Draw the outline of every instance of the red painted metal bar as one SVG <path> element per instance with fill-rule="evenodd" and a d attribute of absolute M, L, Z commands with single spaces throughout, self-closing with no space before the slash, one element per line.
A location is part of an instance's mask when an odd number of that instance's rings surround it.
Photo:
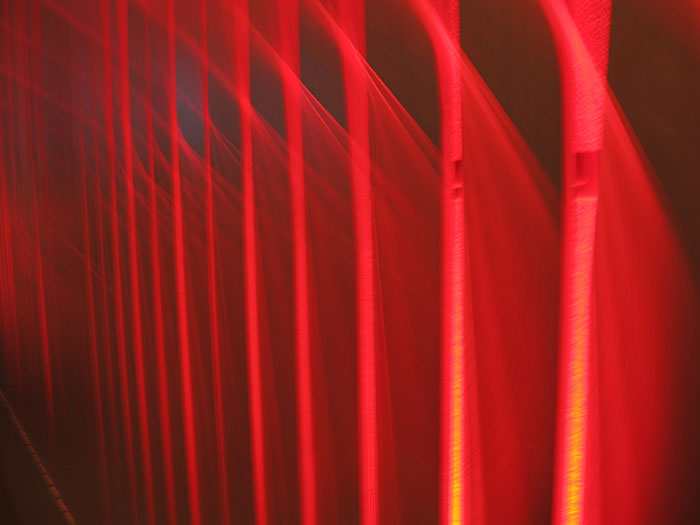
<path fill-rule="evenodd" d="M 167 20 L 169 59 L 169 84 L 168 91 L 169 101 L 170 140 L 172 163 L 173 210 L 173 222 L 177 315 L 180 362 L 182 404 L 185 445 L 185 458 L 187 478 L 190 522 L 194 525 L 199 525 L 201 521 L 199 483 L 197 457 L 196 423 L 194 410 L 190 347 L 190 340 L 185 268 L 185 247 L 182 200 L 182 187 L 179 160 L 179 131 L 177 109 L 176 52 L 175 9 L 174 0 L 169 0 Z"/>
<path fill-rule="evenodd" d="M 86 308 L 88 319 L 90 362 L 95 420 L 98 442 L 98 458 L 101 481 L 102 504 L 106 522 L 110 521 L 111 510 L 110 505 L 110 488 L 107 461 L 107 456 L 100 371 L 100 364 L 97 335 L 96 308 L 94 296 L 93 277 L 92 245 L 90 237 L 90 232 L 88 182 L 84 136 L 81 121 L 80 138 L 81 183 L 82 187 L 84 254 L 85 262 Z"/>
<path fill-rule="evenodd" d="M 173 464 L 173 450 L 171 432 L 171 422 L 167 373 L 167 360 L 165 346 L 165 335 L 163 313 L 162 284 L 160 254 L 160 243 L 158 209 L 158 187 L 155 172 L 152 91 L 150 37 L 150 18 L 146 21 L 145 38 L 146 66 L 146 93 L 147 101 L 146 105 L 148 166 L 151 187 L 150 200 L 150 229 L 151 263 L 153 288 L 155 352 L 156 356 L 158 401 L 165 495 L 166 522 L 170 525 L 174 525 L 177 519 Z"/>
<path fill-rule="evenodd" d="M 222 524 L 228 524 L 231 520 L 229 505 L 229 493 L 223 405 L 219 319 L 217 295 L 217 280 L 215 248 L 214 193 L 211 159 L 211 121 L 209 103 L 209 78 L 207 35 L 207 0 L 202 0 L 202 50 L 200 58 L 202 65 L 202 103 L 204 135 L 205 199 L 206 243 L 208 278 L 209 321 L 212 362 L 212 377 L 214 400 L 214 416 L 217 454 L 217 465 L 220 519 Z"/>
<path fill-rule="evenodd" d="M 293 265 L 295 355 L 297 404 L 297 421 L 301 524 L 306 525 L 315 525 L 317 521 L 316 494 L 316 474 L 314 438 L 313 391 L 309 334 L 309 305 L 308 260 L 305 189 L 302 138 L 302 95 L 299 74 L 299 0 L 281 0 L 278 4 L 281 48 L 281 56 L 289 70 L 282 71 L 288 162 L 288 172 L 290 181 Z"/>
<path fill-rule="evenodd" d="M 593 416 L 590 410 L 589 366 L 592 340 L 592 298 L 594 253 L 598 204 L 598 152 L 602 146 L 610 15 L 610 0 L 570 0 L 566 6 L 561 0 L 547 0 L 542 3 L 552 28 L 559 57 L 563 105 L 563 174 L 564 178 L 560 315 L 560 363 L 554 488 L 552 518 L 555 524 L 576 525 L 587 522 L 586 509 L 590 506 L 585 493 L 587 464 L 596 459 L 587 457 L 588 420 Z"/>
<path fill-rule="evenodd" d="M 236 14 L 234 18 L 234 34 L 236 58 L 236 80 L 239 92 L 241 143 L 242 188 L 244 276 L 244 284 L 246 323 L 246 341 L 251 449 L 255 520 L 257 525 L 267 525 L 268 521 L 263 422 L 262 381 L 261 377 L 258 296 L 258 277 L 256 216 L 254 188 L 252 138 L 252 111 L 250 95 L 250 25 L 248 0 L 238 0 Z"/>
<path fill-rule="evenodd" d="M 355 236 L 355 257 L 357 329 L 358 402 L 360 522 L 364 525 L 375 525 L 379 519 L 377 387 L 375 332 L 374 261 L 373 216 L 370 163 L 369 152 L 369 124 L 367 84 L 367 76 L 362 59 L 366 54 L 365 17 L 365 1 L 341 0 L 339 6 L 341 26 L 352 46 L 340 45 L 346 106 L 347 129 L 350 140 L 351 177 Z"/>
<path fill-rule="evenodd" d="M 155 525 L 156 513 L 154 495 L 149 422 L 144 365 L 140 283 L 138 261 L 137 229 L 133 161 L 133 146 L 131 126 L 130 76 L 128 12 L 128 0 L 119 0 L 117 4 L 117 19 L 119 50 L 119 90 L 121 122 L 123 141 L 127 207 L 128 262 L 130 281 L 132 324 L 132 340 L 137 402 L 137 412 L 142 459 L 141 463 L 143 475 L 143 491 L 145 503 L 147 524 Z"/>

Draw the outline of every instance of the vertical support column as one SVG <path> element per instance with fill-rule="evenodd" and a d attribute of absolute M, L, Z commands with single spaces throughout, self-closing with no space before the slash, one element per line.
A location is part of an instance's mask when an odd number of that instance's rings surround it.
<path fill-rule="evenodd" d="M 308 249 L 307 244 L 306 209 L 303 153 L 300 66 L 299 21 L 299 0 L 280 0 L 278 4 L 279 11 L 280 45 L 281 56 L 289 70 L 282 71 L 282 79 L 285 109 L 286 132 L 291 201 L 293 258 L 294 320 L 297 411 L 298 453 L 300 492 L 300 515 L 302 525 L 315 525 L 317 520 L 316 495 L 316 473 L 314 439 L 313 385 L 310 350 L 309 325 Z"/>
<path fill-rule="evenodd" d="M 341 26 L 353 47 L 341 44 L 341 54 L 346 105 L 347 129 L 350 139 L 351 178 L 356 249 L 355 254 L 357 334 L 358 392 L 358 438 L 360 521 L 361 525 L 376 525 L 379 520 L 377 387 L 375 328 L 374 268 L 375 264 L 373 227 L 373 213 L 369 150 L 369 126 L 367 76 L 362 59 L 366 53 L 365 16 L 365 0 L 340 0 L 339 9 Z"/>
<path fill-rule="evenodd" d="M 132 521 L 138 525 L 138 493 L 137 488 L 131 412 L 130 392 L 127 368 L 123 304 L 119 231 L 119 223 L 116 162 L 114 128 L 112 72 L 112 54 L 111 15 L 109 2 L 102 2 L 101 7 L 101 16 L 104 77 L 105 89 L 104 93 L 105 101 L 105 125 L 107 137 L 111 197 L 110 204 L 110 223 L 112 235 L 112 254 L 113 286 L 117 347 L 117 363 L 121 401 L 122 420 L 128 482 L 128 490 Z"/>
<path fill-rule="evenodd" d="M 158 187 L 155 174 L 155 164 L 153 122 L 151 66 L 150 43 L 150 18 L 146 21 L 145 38 L 146 64 L 146 109 L 147 131 L 148 165 L 151 188 L 150 203 L 150 230 L 151 262 L 153 285 L 154 323 L 155 349 L 156 353 L 159 414 L 166 507 L 166 520 L 169 525 L 176 525 L 176 505 L 174 481 L 173 460 L 169 399 L 167 375 L 167 362 L 165 348 L 165 339 L 162 296 L 162 286 L 160 260 L 160 243 L 158 221 Z"/>
<path fill-rule="evenodd" d="M 143 352 L 143 343 L 140 288 L 134 179 L 133 164 L 133 145 L 131 123 L 129 38 L 128 21 L 128 0 L 117 0 L 117 16 L 119 51 L 119 90 L 121 126 L 123 137 L 125 180 L 127 203 L 127 223 L 128 261 L 130 281 L 134 367 L 140 442 L 141 448 L 141 463 L 143 471 L 143 486 L 147 523 L 151 525 L 155 525 L 156 521 L 151 455 L 150 434 Z"/>
<path fill-rule="evenodd" d="M 199 525 L 201 521 L 197 455 L 197 448 L 191 366 L 189 322 L 187 301 L 184 234 L 181 179 L 179 160 L 179 131 L 177 111 L 176 50 L 176 28 L 174 0 L 169 0 L 167 17 L 169 56 L 169 84 L 168 88 L 171 154 L 173 191 L 173 222 L 177 318 L 179 342 L 181 385 L 185 449 L 190 521 L 191 525 Z"/>
<path fill-rule="evenodd" d="M 205 201 L 206 242 L 207 260 L 210 341 L 212 360 L 212 374 L 214 405 L 215 433 L 216 439 L 220 521 L 225 525 L 230 524 L 229 494 L 223 404 L 221 365 L 221 355 L 218 312 L 216 260 L 215 253 L 215 231 L 212 166 L 211 161 L 211 145 L 210 141 L 211 121 L 209 103 L 209 74 L 207 28 L 207 0 L 202 0 L 202 33 L 201 37 L 202 89 L 202 103 L 204 130 L 204 135 Z"/>
<path fill-rule="evenodd" d="M 598 174 L 599 152 L 602 146 L 605 96 L 609 38 L 610 0 L 567 0 L 569 10 L 562 4 L 550 2 L 543 4 L 554 31 L 559 54 L 563 96 L 564 188 L 563 207 L 560 326 L 560 372 L 553 505 L 552 520 L 557 525 L 579 525 L 586 522 L 587 509 L 590 505 L 585 495 L 587 463 L 591 461 L 587 453 L 587 423 L 592 415 L 589 404 L 589 367 L 592 338 L 592 299 L 595 237 L 598 203 Z"/>
<path fill-rule="evenodd" d="M 235 6 L 234 24 L 235 28 L 236 78 L 240 111 L 242 186 L 244 281 L 246 324 L 246 341 L 250 427 L 254 507 L 256 525 L 268 525 L 263 421 L 262 382 L 261 375 L 258 296 L 257 237 L 256 230 L 252 140 L 252 111 L 250 93 L 250 27 L 249 0 L 238 0 Z"/>

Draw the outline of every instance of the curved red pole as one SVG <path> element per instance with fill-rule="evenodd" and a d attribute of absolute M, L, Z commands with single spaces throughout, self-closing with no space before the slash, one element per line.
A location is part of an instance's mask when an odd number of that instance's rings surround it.
<path fill-rule="evenodd" d="M 589 366 L 592 338 L 591 328 L 594 249 L 598 202 L 598 153 L 602 145 L 611 0 L 568 0 L 568 6 L 561 0 L 541 0 L 552 29 L 559 58 L 563 97 L 563 171 L 564 175 L 560 320 L 560 361 L 555 468 L 552 520 L 556 524 L 576 525 L 588 522 L 586 511 L 592 505 L 585 493 L 587 464 L 591 461 L 587 453 L 587 423 L 591 416 L 589 404 Z"/>

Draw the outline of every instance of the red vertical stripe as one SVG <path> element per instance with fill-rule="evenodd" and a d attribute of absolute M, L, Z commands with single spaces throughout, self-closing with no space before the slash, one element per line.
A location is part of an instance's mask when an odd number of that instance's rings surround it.
<path fill-rule="evenodd" d="M 250 95 L 250 29 L 248 0 L 239 0 L 238 10 L 235 17 L 236 80 L 238 85 L 240 108 L 242 179 L 243 193 L 243 239 L 245 304 L 246 320 L 246 346 L 247 354 L 250 428 L 255 518 L 257 525 L 268 525 L 263 423 L 262 384 L 261 378 L 258 297 L 257 238 L 256 231 L 252 140 L 252 111 Z"/>
<path fill-rule="evenodd" d="M 117 13 L 120 66 L 120 105 L 123 140 L 127 197 L 128 231 L 128 250 L 130 281 L 134 363 L 137 395 L 137 409 L 139 425 L 144 483 L 144 493 L 147 521 L 148 525 L 154 525 L 156 520 L 152 473 L 150 436 L 143 354 L 143 340 L 141 314 L 140 283 L 138 267 L 137 225 L 136 220 L 131 121 L 128 18 L 128 0 L 119 0 L 117 4 Z"/>
<path fill-rule="evenodd" d="M 602 144 L 606 69 L 609 38 L 610 0 L 569 1 L 570 12 L 563 3 L 546 0 L 542 4 L 553 31 L 560 62 L 563 108 L 563 147 L 564 169 L 560 326 L 560 370 L 554 487 L 552 517 L 554 524 L 578 525 L 585 521 L 586 498 L 587 428 L 590 416 L 588 378 L 591 344 L 592 296 L 594 251 L 598 201 L 598 151 Z"/>
<path fill-rule="evenodd" d="M 221 365 L 221 356 L 218 315 L 216 262 L 215 253 L 215 233 L 213 191 L 213 182 L 211 160 L 209 90 L 208 78 L 209 74 L 207 39 L 207 0 L 202 0 L 202 96 L 204 131 L 204 155 L 205 171 L 206 243 L 207 257 L 210 340 L 212 356 L 212 375 L 214 399 L 214 408 L 220 511 L 220 518 L 222 524 L 230 524 L 229 495 L 223 404 Z"/>
<path fill-rule="evenodd" d="M 375 327 L 373 215 L 369 151 L 369 123 L 366 73 L 361 59 L 365 54 L 365 8 L 363 0 L 341 0 L 340 7 L 341 25 L 355 48 L 341 45 L 348 134 L 350 138 L 350 156 L 356 251 L 356 277 L 358 373 L 358 402 L 360 522 L 364 525 L 375 525 L 379 518 L 377 390 Z"/>
<path fill-rule="evenodd" d="M 176 524 L 176 509 L 170 412 L 167 375 L 167 363 L 165 351 L 165 340 L 162 295 L 162 286 L 159 250 L 160 246 L 158 219 L 158 187 L 155 174 L 152 95 L 150 41 L 150 19 L 146 24 L 146 76 L 147 96 L 146 107 L 148 162 L 151 189 L 150 202 L 150 227 L 151 263 L 153 280 L 154 328 L 157 371 L 158 399 L 162 449 L 163 473 L 165 486 L 166 512 L 167 524 L 172 525 Z"/>
<path fill-rule="evenodd" d="M 81 121 L 80 140 L 81 176 L 83 199 L 83 224 L 86 290 L 86 308 L 88 316 L 88 325 L 90 352 L 90 360 L 97 434 L 98 438 L 99 465 L 102 487 L 103 511 L 107 524 L 110 520 L 110 492 L 108 476 L 106 447 L 104 425 L 102 391 L 101 384 L 94 296 L 93 285 L 93 267 L 88 204 L 88 186 L 85 153 L 84 136 Z"/>
<path fill-rule="evenodd" d="M 201 522 L 200 513 L 200 500 L 197 461 L 197 449 L 195 427 L 191 370 L 191 363 L 185 270 L 185 255 L 181 179 L 179 163 L 179 132 L 177 112 L 176 51 L 175 17 L 174 0 L 168 0 L 168 32 L 170 79 L 168 91 L 172 164 L 174 238 L 175 252 L 176 294 L 182 391 L 183 415 L 185 438 L 185 448 L 190 514 L 190 523 L 197 525 Z"/>
<path fill-rule="evenodd" d="M 105 87 L 105 124 L 107 135 L 110 175 L 111 197 L 111 215 L 113 274 L 114 302 L 116 327 L 118 371 L 121 395 L 122 420 L 125 446 L 129 496 L 133 524 L 138 524 L 138 495 L 136 477 L 128 372 L 127 365 L 122 290 L 119 232 L 119 224 L 115 146 L 113 112 L 112 87 L 112 62 L 111 25 L 109 4 L 102 3 L 102 32 L 103 40 Z"/>
<path fill-rule="evenodd" d="M 36 245 L 36 262 L 38 306 L 38 312 L 45 393 L 50 433 L 55 440 L 55 404 L 52 371 L 52 357 L 49 342 L 45 292 L 45 279 L 43 265 L 41 230 L 39 223 L 39 190 L 37 179 L 40 175 L 37 165 L 37 160 L 34 155 L 38 153 L 40 157 L 39 166 L 43 168 L 45 149 L 43 134 L 42 116 L 34 113 L 39 111 L 33 104 L 31 97 L 26 103 L 25 114 L 27 125 L 28 140 L 27 144 L 30 149 L 28 155 L 32 197 L 34 234 Z M 29 23 L 22 8 L 18 11 L 23 15 L 20 25 L 25 32 L 26 46 L 23 50 L 23 57 L 26 86 L 39 86 L 41 82 L 40 75 L 41 66 L 30 55 L 30 47 L 34 38 L 40 40 L 38 21 L 33 15 L 34 36 L 30 34 Z M 36 6 L 32 6 L 32 14 L 36 14 Z M 40 42 L 34 42 L 40 49 Z M 33 124 L 36 116 L 36 126 Z"/>
<path fill-rule="evenodd" d="M 299 6 L 297 0 L 283 0 L 279 3 L 281 55 L 290 71 L 283 72 L 283 85 L 288 156 L 288 171 L 290 182 L 293 255 L 293 273 L 295 328 L 295 352 L 297 400 L 297 421 L 301 524 L 306 525 L 315 525 L 317 519 L 316 498 L 316 482 L 313 422 L 313 393 L 309 333 L 308 262 L 305 191 L 302 140 L 301 91 L 299 75 Z"/>

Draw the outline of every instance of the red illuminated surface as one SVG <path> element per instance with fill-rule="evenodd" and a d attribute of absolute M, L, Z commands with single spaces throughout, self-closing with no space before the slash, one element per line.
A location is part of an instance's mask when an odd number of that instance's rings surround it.
<path fill-rule="evenodd" d="M 695 466 L 688 413 L 696 405 L 687 369 L 699 340 L 697 291 L 668 200 L 607 82 L 611 0 L 506 2 L 514 18 L 531 21 L 534 9 L 557 57 L 561 106 L 561 193 L 545 170 L 461 46 L 472 3 L 462 0 L 197 0 L 28 1 L 2 4 L 0 70 L 0 386 L 9 418 L 64 514 L 79 523 L 179 524 L 480 523 L 676 523 L 698 512 L 690 496 Z"/>

